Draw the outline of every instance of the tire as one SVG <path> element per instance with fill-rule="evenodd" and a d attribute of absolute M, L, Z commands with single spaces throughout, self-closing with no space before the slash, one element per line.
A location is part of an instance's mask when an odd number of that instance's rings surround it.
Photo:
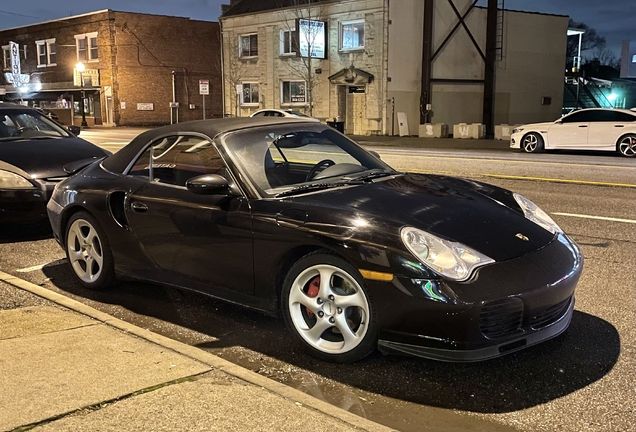
<path fill-rule="evenodd" d="M 65 234 L 65 247 L 67 259 L 75 277 L 85 288 L 93 290 L 105 289 L 113 284 L 115 279 L 114 264 L 109 242 L 103 230 L 95 218 L 88 213 L 83 211 L 75 214 L 69 220 Z"/>
<path fill-rule="evenodd" d="M 541 135 L 534 132 L 530 132 L 523 137 L 521 142 L 521 146 L 522 150 L 528 153 L 536 153 L 544 151 L 544 141 Z"/>
<path fill-rule="evenodd" d="M 629 157 L 636 157 L 636 134 L 629 134 L 622 137 L 617 144 L 617 150 L 622 156 Z"/>
<path fill-rule="evenodd" d="M 283 284 L 281 299 L 281 309 L 286 324 L 297 340 L 314 356 L 322 360 L 340 363 L 348 363 L 357 361 L 369 355 L 377 347 L 377 322 L 372 302 L 359 272 L 345 261 L 334 255 L 323 251 L 319 251 L 306 255 L 294 264 L 287 275 Z"/>

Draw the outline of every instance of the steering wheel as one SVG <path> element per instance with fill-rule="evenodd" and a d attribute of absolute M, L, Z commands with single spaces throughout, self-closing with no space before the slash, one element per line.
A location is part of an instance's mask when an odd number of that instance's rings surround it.
<path fill-rule="evenodd" d="M 36 130 L 35 128 L 26 126 L 21 126 L 23 127 L 18 127 L 12 132 L 10 136 L 13 137 L 15 137 L 21 135 L 24 131 L 31 130 Z"/>
<path fill-rule="evenodd" d="M 306 181 L 310 181 L 316 175 L 318 171 L 322 168 L 324 169 L 329 167 L 335 165 L 335 162 L 329 159 L 325 159 L 320 161 L 312 167 L 305 180 Z"/>

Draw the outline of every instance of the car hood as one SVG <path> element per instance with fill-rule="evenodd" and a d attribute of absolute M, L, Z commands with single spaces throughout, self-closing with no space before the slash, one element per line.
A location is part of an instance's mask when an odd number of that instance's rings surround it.
<path fill-rule="evenodd" d="M 42 139 L 27 141 L 0 141 L 0 160 L 18 168 L 27 173 L 33 179 L 63 176 L 68 176 L 62 167 L 67 164 L 79 160 L 93 158 L 97 159 L 109 155 L 106 151 L 80 138 L 74 137 Z"/>
<path fill-rule="evenodd" d="M 536 130 L 546 130 L 550 128 L 550 127 L 554 125 L 554 122 L 543 122 L 539 123 L 536 123 L 528 124 L 516 127 L 514 128 L 524 129 L 524 131 L 529 129 Z"/>
<path fill-rule="evenodd" d="M 424 230 L 440 237 L 464 244 L 498 261 L 512 259 L 542 248 L 554 239 L 554 235 L 526 218 L 509 191 L 493 186 L 451 177 L 420 174 L 406 174 L 389 179 L 347 188 L 331 189 L 318 193 L 292 198 L 308 205 L 306 221 L 320 223 L 323 218 L 330 219 L 331 224 L 354 229 L 359 232 L 361 225 L 368 236 L 379 238 L 393 237 L 400 245 L 399 232 L 401 227 L 409 226 Z"/>

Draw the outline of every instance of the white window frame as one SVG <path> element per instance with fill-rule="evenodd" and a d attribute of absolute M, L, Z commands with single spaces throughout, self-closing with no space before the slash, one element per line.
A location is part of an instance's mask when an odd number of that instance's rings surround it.
<path fill-rule="evenodd" d="M 364 50 L 365 46 L 365 35 L 363 34 L 362 40 L 362 44 L 354 47 L 344 47 L 344 27 L 348 25 L 362 24 L 363 32 L 364 34 L 365 20 L 360 18 L 359 20 L 355 20 L 343 21 L 339 23 L 339 51 L 344 51 L 344 52 Z"/>
<path fill-rule="evenodd" d="M 240 95 L 241 99 L 240 100 L 240 105 L 243 106 L 248 107 L 259 106 L 260 100 L 260 86 L 258 82 L 254 81 L 247 81 L 240 83 L 242 84 L 243 92 L 244 94 L 246 86 L 250 86 L 250 102 L 244 102 L 244 99 L 243 94 Z M 251 100 L 252 90 L 252 85 L 256 85 L 258 88 L 258 100 L 255 102 Z"/>
<path fill-rule="evenodd" d="M 10 70 L 11 68 L 11 58 L 10 45 L 5 45 L 7 46 L 2 46 L 3 56 L 3 69 L 6 70 Z"/>
<path fill-rule="evenodd" d="M 93 33 L 88 33 L 76 35 L 74 37 L 76 41 L 76 51 L 77 61 L 95 62 L 99 62 L 98 36 L 98 32 L 91 32 Z M 85 59 L 80 59 L 80 40 L 84 40 L 86 55 Z M 97 50 L 97 56 L 93 58 L 92 51 L 93 48 Z M 91 45 L 91 39 L 95 37 L 95 46 Z"/>
<path fill-rule="evenodd" d="M 239 35 L 238 40 L 238 50 L 239 58 L 245 59 L 256 58 L 258 57 L 258 34 L 256 33 L 250 33 L 248 34 L 243 34 Z M 251 38 L 251 36 L 256 36 L 256 55 L 243 55 L 243 39 L 246 38 Z M 250 47 L 249 51 L 251 52 L 252 51 L 251 46 L 251 40 L 250 41 Z"/>
<path fill-rule="evenodd" d="M 280 56 L 294 56 L 297 54 L 295 48 L 294 40 L 296 37 L 296 31 L 294 27 L 290 29 L 281 29 L 280 32 Z M 287 32 L 289 35 L 289 47 L 285 46 L 285 35 Z M 286 48 L 290 49 L 287 51 L 285 51 L 285 47 Z"/>
<path fill-rule="evenodd" d="M 280 80 L 280 105 L 285 107 L 294 106 L 307 106 L 307 85 L 306 81 L 300 80 Z M 306 99 L 302 102 L 292 102 L 291 99 L 292 96 L 291 91 L 291 83 L 303 83 L 305 91 L 304 97 Z M 284 98 L 284 87 L 287 83 L 290 87 L 290 101 L 285 103 Z"/>
<path fill-rule="evenodd" d="M 37 66 L 39 68 L 45 67 L 56 66 L 57 63 L 51 61 L 51 47 L 55 47 L 56 41 L 55 37 L 50 39 L 35 41 L 36 46 Z M 41 63 L 41 58 L 40 47 L 44 47 L 46 59 L 45 63 Z M 57 58 L 56 48 L 55 54 Z"/>

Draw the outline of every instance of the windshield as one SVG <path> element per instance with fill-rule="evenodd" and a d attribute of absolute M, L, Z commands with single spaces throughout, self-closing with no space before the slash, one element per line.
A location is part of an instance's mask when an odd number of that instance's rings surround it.
<path fill-rule="evenodd" d="M 393 169 L 371 154 L 330 127 L 319 124 L 312 125 L 306 124 L 297 125 L 283 124 L 242 130 L 230 133 L 220 138 L 230 156 L 249 178 L 261 194 L 273 196 L 296 190 L 302 191 L 313 185 L 338 184 L 353 184 L 354 180 L 396 173 Z"/>
<path fill-rule="evenodd" d="M 71 136 L 65 129 L 53 122 L 44 115 L 34 110 L 26 109 L 2 109 L 0 112 L 0 142 L 5 141 L 13 141 L 46 138 L 59 138 Z"/>

